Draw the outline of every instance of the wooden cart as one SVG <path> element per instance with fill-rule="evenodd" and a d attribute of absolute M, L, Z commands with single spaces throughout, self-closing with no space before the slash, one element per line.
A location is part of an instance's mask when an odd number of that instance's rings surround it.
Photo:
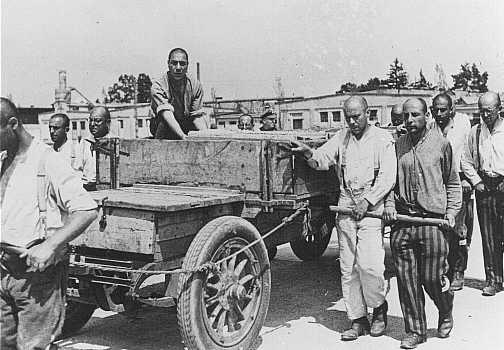
<path fill-rule="evenodd" d="M 289 242 L 295 254 L 303 260 L 314 259 L 322 255 L 329 241 L 333 223 L 328 207 L 336 196 L 337 184 L 333 173 L 315 171 L 281 147 L 292 135 L 239 134 L 224 138 L 207 133 L 184 141 L 144 140 L 110 140 L 99 148 L 97 158 L 98 186 L 109 188 L 92 193 L 100 208 L 99 217 L 84 234 L 73 241 L 69 282 L 67 316 L 63 333 L 69 334 L 80 329 L 91 316 L 96 307 L 117 311 L 133 311 L 141 304 L 169 307 L 177 304 L 180 331 L 188 349 L 247 349 L 257 337 L 266 316 L 271 285 L 269 258 L 273 258 L 277 245 Z M 260 237 L 274 228 L 276 232 L 263 241 Z M 322 137 L 311 142 L 319 146 L 326 139 Z M 286 216 L 293 220 L 288 226 L 285 220 Z"/>

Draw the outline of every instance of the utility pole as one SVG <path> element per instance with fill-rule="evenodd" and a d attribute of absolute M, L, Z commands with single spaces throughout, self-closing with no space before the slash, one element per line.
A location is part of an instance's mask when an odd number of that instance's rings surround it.
<path fill-rule="evenodd" d="M 133 112 L 134 120 L 134 134 L 135 138 L 138 138 L 138 119 L 137 121 L 138 115 L 137 108 L 138 96 L 137 98 L 138 92 L 138 79 L 135 79 L 134 90 L 134 114 Z"/>

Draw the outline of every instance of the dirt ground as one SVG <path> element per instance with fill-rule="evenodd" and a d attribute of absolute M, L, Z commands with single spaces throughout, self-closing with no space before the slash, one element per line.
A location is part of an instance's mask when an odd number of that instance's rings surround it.
<path fill-rule="evenodd" d="M 349 324 L 346 316 L 341 293 L 337 247 L 334 235 L 329 248 L 319 262 L 302 262 L 294 256 L 288 245 L 280 246 L 277 257 L 272 263 L 272 289 L 270 305 L 267 318 L 258 340 L 258 350 L 300 349 L 369 349 L 373 347 L 384 349 L 398 349 L 400 340 L 404 334 L 404 326 L 398 298 L 396 279 L 392 277 L 390 291 L 387 297 L 389 304 L 389 324 L 387 334 L 378 338 L 364 336 L 353 342 L 341 342 L 340 334 Z M 484 279 L 480 234 L 476 226 L 466 274 L 466 287 L 456 294 L 454 310 L 455 327 L 449 339 L 436 338 L 437 310 L 428 297 L 426 310 L 429 329 L 429 337 L 427 343 L 420 345 L 418 349 L 502 349 L 504 342 L 499 338 L 504 328 L 504 291 L 493 297 L 485 297 L 480 294 Z M 137 318 L 128 318 L 122 315 L 97 310 L 88 324 L 74 337 L 60 341 L 59 345 L 65 349 L 128 350 L 184 349 L 178 330 L 175 309 L 158 309 L 145 307 Z"/>

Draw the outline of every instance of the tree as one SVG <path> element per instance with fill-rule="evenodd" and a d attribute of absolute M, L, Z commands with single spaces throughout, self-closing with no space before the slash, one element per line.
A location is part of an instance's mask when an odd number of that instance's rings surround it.
<path fill-rule="evenodd" d="M 480 73 L 479 69 L 474 62 L 471 66 L 468 62 L 461 65 L 460 72 L 452 76 L 454 82 L 453 89 L 461 89 L 465 91 L 470 91 L 487 92 L 488 90 L 487 86 L 488 76 L 487 72 Z"/>
<path fill-rule="evenodd" d="M 408 75 L 404 68 L 402 63 L 396 57 L 395 59 L 389 68 L 388 79 L 387 81 L 389 86 L 398 90 L 407 86 L 408 82 Z"/>
<path fill-rule="evenodd" d="M 144 73 L 140 73 L 137 80 L 134 75 L 123 74 L 119 76 L 118 81 L 107 89 L 107 97 L 105 102 L 109 103 L 113 102 L 118 103 L 131 103 L 135 102 L 135 93 L 137 93 L 137 102 L 141 103 L 146 102 L 150 102 L 150 88 L 152 84 L 149 76 Z"/>
<path fill-rule="evenodd" d="M 144 73 L 140 73 L 137 80 L 137 102 L 140 103 L 146 103 L 151 101 L 151 94 L 150 94 L 152 83 L 150 78 L 149 75 L 148 75 Z"/>
<path fill-rule="evenodd" d="M 369 79 L 367 83 L 359 85 L 358 90 L 359 91 L 364 91 L 375 90 L 379 88 L 382 84 L 382 82 L 379 78 L 375 77 L 370 79 Z"/>
<path fill-rule="evenodd" d="M 339 92 L 343 93 L 344 92 L 352 92 L 357 91 L 357 86 L 356 84 L 351 82 L 344 83 L 346 84 L 341 85 L 340 90 Z"/>
<path fill-rule="evenodd" d="M 432 84 L 426 80 L 425 75 L 424 77 L 423 72 L 421 68 L 419 74 L 419 79 L 416 81 L 410 84 L 410 87 L 418 89 L 430 89 L 432 86 Z"/>

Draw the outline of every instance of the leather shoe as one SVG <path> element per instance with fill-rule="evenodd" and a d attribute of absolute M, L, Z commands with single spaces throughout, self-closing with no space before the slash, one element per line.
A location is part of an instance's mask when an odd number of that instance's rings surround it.
<path fill-rule="evenodd" d="M 464 272 L 455 271 L 454 277 L 450 287 L 450 290 L 454 291 L 458 291 L 463 289 L 464 281 Z"/>
<path fill-rule="evenodd" d="M 408 333 L 402 340 L 400 346 L 400 348 L 405 349 L 414 349 L 420 344 L 426 342 L 426 336 L 424 335 L 419 335 L 415 333 Z"/>
<path fill-rule="evenodd" d="M 494 296 L 496 293 L 497 289 L 494 282 L 488 282 L 486 286 L 484 287 L 482 291 L 482 295 L 487 296 Z"/>
<path fill-rule="evenodd" d="M 384 334 L 387 326 L 387 317 L 388 305 L 387 300 L 378 307 L 373 310 L 372 325 L 371 324 L 370 334 L 372 337 L 376 337 L 380 336 Z"/>
<path fill-rule="evenodd" d="M 360 336 L 365 335 L 369 333 L 370 327 L 369 322 L 366 317 L 362 317 L 360 318 L 352 321 L 352 323 L 351 328 L 345 331 L 341 334 L 341 340 L 346 341 L 350 341 L 355 340 Z"/>
<path fill-rule="evenodd" d="M 451 312 L 449 313 L 445 315 L 439 315 L 438 324 L 438 337 L 441 338 L 448 338 L 453 327 L 453 317 Z"/>

